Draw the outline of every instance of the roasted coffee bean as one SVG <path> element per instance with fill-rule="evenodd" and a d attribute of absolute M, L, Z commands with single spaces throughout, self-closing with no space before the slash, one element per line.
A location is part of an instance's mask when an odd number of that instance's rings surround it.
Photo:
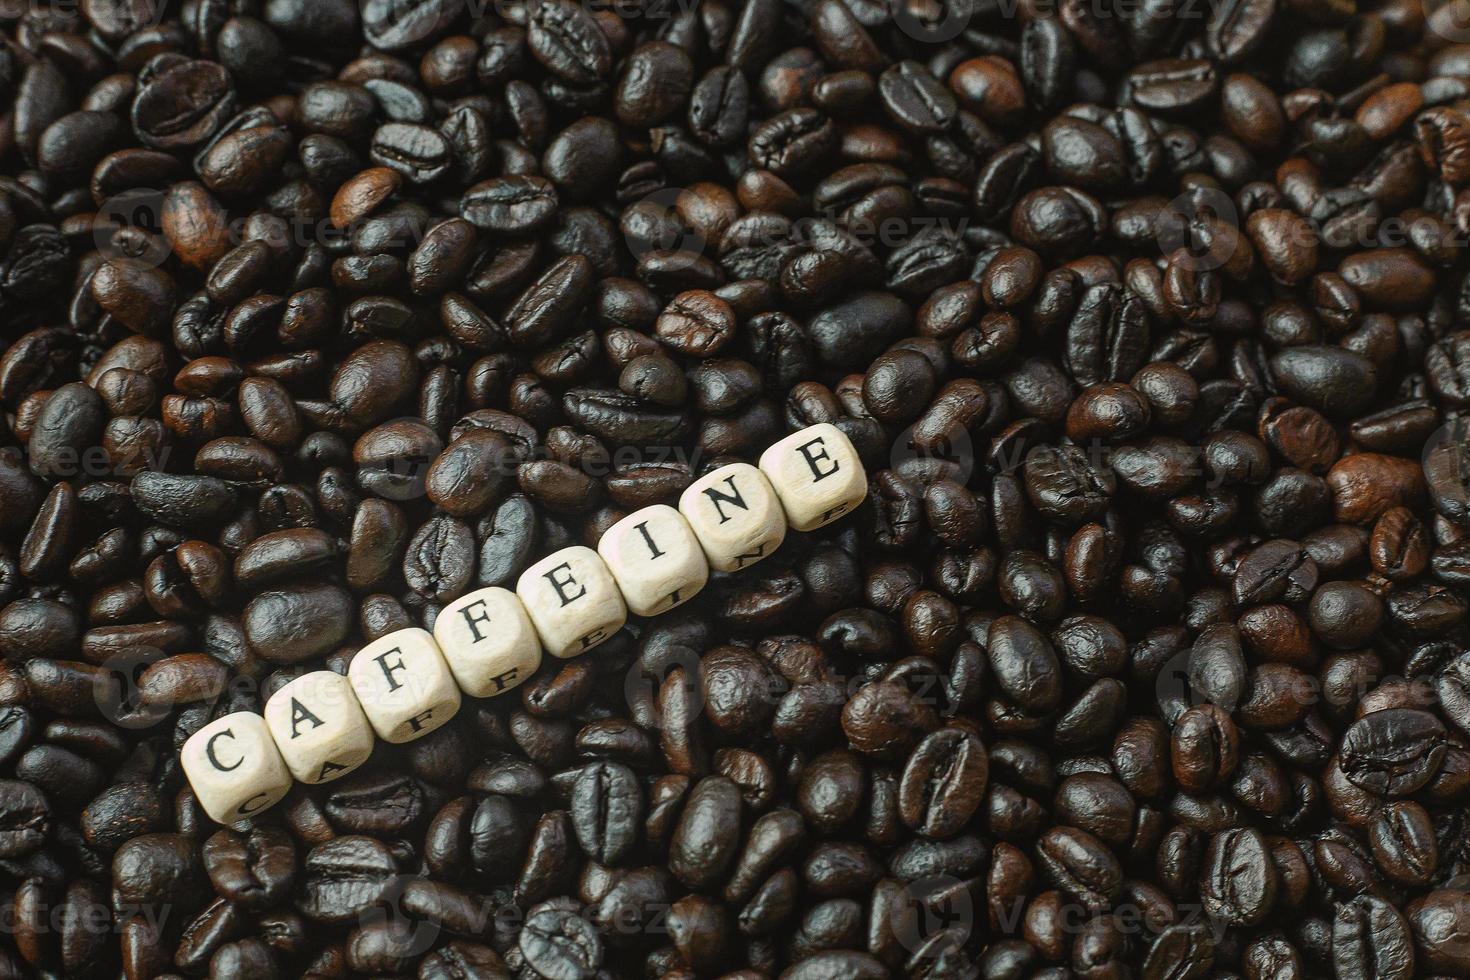
<path fill-rule="evenodd" d="M 1378 380 L 1373 364 L 1363 356 L 1341 348 L 1317 346 L 1293 347 L 1277 355 L 1271 361 L 1272 374 L 1285 392 L 1302 403 L 1334 416 L 1352 415 L 1369 405 Z"/>
<path fill-rule="evenodd" d="M 1188 792 L 1202 794 L 1224 782 L 1235 770 L 1239 757 L 1239 733 L 1228 714 L 1215 705 L 1195 705 L 1183 712 L 1175 723 L 1171 738 L 1171 752 L 1175 781 Z"/>
<path fill-rule="evenodd" d="M 1332 925 L 1332 965 L 1339 976 L 1383 978 L 1407 978 L 1414 975 L 1414 945 L 1408 923 L 1399 911 L 1382 898 L 1364 893 L 1338 904 Z"/>
<path fill-rule="evenodd" d="M 1085 831 L 1065 826 L 1053 828 L 1042 835 L 1037 845 L 1037 855 L 1042 868 L 1054 884 L 1091 911 L 1102 911 L 1115 901 L 1122 887 L 1122 871 L 1117 859 L 1104 843 Z"/>
<path fill-rule="evenodd" d="M 552 218 L 557 206 L 557 196 L 553 184 L 541 177 L 526 175 L 496 178 L 469 188 L 461 201 L 460 214 L 478 228 L 493 232 L 511 234 L 525 233 L 539 228 Z"/>
<path fill-rule="evenodd" d="M 601 865 L 616 865 L 636 843 L 643 809 L 643 793 L 632 770 L 622 764 L 598 762 L 585 767 L 574 784 L 571 809 L 572 823 L 583 850 Z"/>
<path fill-rule="evenodd" d="M 1443 725 L 1432 713 L 1412 708 L 1390 708 L 1365 714 L 1343 733 L 1341 762 L 1344 774 L 1357 785 L 1370 792 L 1397 797 L 1411 794 L 1437 775 L 1448 748 Z"/>
<path fill-rule="evenodd" d="M 572 977 L 593 975 L 600 965 L 603 955 L 602 942 L 594 926 L 580 915 L 576 903 L 570 899 L 548 901 L 530 909 L 518 940 L 518 946 L 527 966 L 543 977 Z"/>
<path fill-rule="evenodd" d="M 734 312 L 727 303 L 707 291 L 695 290 L 676 295 L 659 317 L 655 326 L 658 338 L 667 346 L 680 353 L 703 357 L 717 353 L 728 341 L 734 330 L 736 322 Z"/>
<path fill-rule="evenodd" d="M 1143 962 L 1141 975 L 1149 980 L 1173 976 L 1184 977 L 1205 975 L 1213 962 L 1215 953 L 1215 941 L 1207 926 L 1201 923 L 1173 923 L 1162 929 L 1154 940 Z"/>
<path fill-rule="evenodd" d="M 439 0 L 421 0 L 405 4 L 392 3 L 385 0 L 370 0 L 362 5 L 363 30 L 367 40 L 375 47 L 384 50 L 395 50 L 416 45 L 439 35 L 451 24 L 456 15 L 453 4 Z"/>
<path fill-rule="evenodd" d="M 413 183 L 427 183 L 443 175 L 449 168 L 451 161 L 451 148 L 447 139 L 436 130 L 423 125 L 399 122 L 389 122 L 380 127 L 374 134 L 369 154 L 370 159 L 376 164 L 397 171 Z"/>
<path fill-rule="evenodd" d="M 903 61 L 887 69 L 878 77 L 878 95 L 885 109 L 895 121 L 907 129 L 920 133 L 940 131 L 948 127 L 954 118 L 957 108 L 954 96 L 918 62 Z"/>
<path fill-rule="evenodd" d="M 554 2 L 538 6 L 528 24 L 527 45 L 530 52 L 546 69 L 568 83 L 583 85 L 594 83 L 608 76 L 612 63 L 611 45 L 593 15 L 585 9 L 566 2 Z"/>
<path fill-rule="evenodd" d="M 23 857 L 40 847 L 48 834 L 50 823 L 50 807 L 46 798 L 36 786 L 26 781 L 6 780 L 0 783 L 0 854 L 9 859 Z"/>
<path fill-rule="evenodd" d="M 397 862 L 386 846 L 370 837 L 348 835 L 329 840 L 311 849 L 303 861 L 304 889 L 300 906 L 303 914 L 314 921 L 326 923 L 348 921 L 385 898 L 397 875 Z"/>
<path fill-rule="evenodd" d="M 1237 63 L 1244 60 L 1261 47 L 1268 36 L 1274 20 L 1274 7 L 1251 0 L 1236 0 L 1212 11 L 1205 29 L 1205 42 L 1212 55 L 1227 63 Z"/>
<path fill-rule="evenodd" d="M 730 779 L 720 776 L 707 776 L 693 786 L 670 844 L 670 872 L 689 887 L 711 887 L 722 881 L 735 855 L 740 838 L 741 806 L 738 786 Z"/>
<path fill-rule="evenodd" d="M 235 94 L 227 71 L 220 65 L 207 61 L 180 58 L 167 67 L 161 67 L 141 84 L 131 110 L 133 129 L 141 140 L 154 149 L 177 150 L 195 147 L 207 140 L 232 113 L 235 105 Z"/>
<path fill-rule="evenodd" d="M 1253 828 L 1238 828 L 1214 833 L 1205 854 L 1200 885 L 1200 894 L 1206 909 L 1211 915 L 1236 924 L 1252 924 L 1261 922 L 1272 910 L 1277 894 L 1276 872 L 1261 834 Z"/>
<path fill-rule="evenodd" d="M 4 16 L 0 69 L 10 167 L 0 174 L 0 401 L 0 854 L 14 942 L 0 950 L 0 975 L 275 976 L 1201 977 L 1466 976 L 1461 838 L 1470 732 L 1470 438 L 1470 293 L 1456 235 L 1469 223 L 1470 121 L 1455 6 L 1229 0 L 1201 12 L 1168 0 L 1107 12 L 1074 0 L 1017 20 L 953 5 L 741 0 L 639 16 L 557 0 L 470 15 L 449 0 L 86 2 Z M 614 523 L 819 421 L 842 429 L 864 461 L 870 494 L 851 518 L 788 538 L 758 569 L 719 574 L 678 612 L 632 622 L 590 656 L 552 663 L 409 746 L 379 746 L 358 771 L 226 830 L 211 825 L 176 764 L 180 745 L 209 721 L 262 705 L 289 680 L 346 667 L 367 643 L 409 626 L 432 629 L 448 604 L 485 585 L 509 589 L 537 558 L 598 539 Z"/>
<path fill-rule="evenodd" d="M 297 870 L 296 846 L 292 838 L 280 828 L 262 827 L 243 835 L 222 829 L 206 841 L 203 850 L 204 868 L 216 891 L 222 896 L 247 908 L 265 909 L 273 905 L 290 890 Z"/>
<path fill-rule="evenodd" d="M 959 833 L 982 802 L 987 781 L 988 763 L 984 747 L 972 733 L 954 729 L 944 729 L 930 734 L 915 747 L 906 764 L 900 781 L 899 800 L 900 813 L 908 826 L 929 837 L 944 838 Z"/>
<path fill-rule="evenodd" d="M 1429 815 L 1422 807 L 1411 801 L 1396 801 L 1385 806 L 1371 825 L 1370 836 L 1375 863 L 1391 878 L 1410 886 L 1422 886 L 1431 879 L 1438 864 L 1438 846 Z"/>

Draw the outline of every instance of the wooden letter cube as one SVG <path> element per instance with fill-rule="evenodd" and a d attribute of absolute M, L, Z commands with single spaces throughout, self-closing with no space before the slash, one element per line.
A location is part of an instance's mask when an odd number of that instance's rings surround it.
<path fill-rule="evenodd" d="M 638 616 L 649 616 L 666 612 L 685 602 L 699 592 L 708 580 L 709 568 L 698 540 L 688 522 L 672 507 L 661 504 L 639 510 L 613 525 L 602 535 L 597 551 L 609 567 L 630 610 Z"/>
<path fill-rule="evenodd" d="M 465 694 L 475 697 L 493 697 L 517 686 L 533 674 L 541 662 L 542 649 L 534 627 L 524 606 L 514 593 L 502 588 L 486 588 L 468 594 L 444 607 L 434 623 L 434 637 L 456 681 Z"/>
<path fill-rule="evenodd" d="M 855 509 L 866 496 L 866 475 L 855 448 L 844 434 L 832 424 L 822 423 L 799 431 L 770 446 L 760 457 L 760 467 L 778 494 L 788 522 L 798 531 L 810 531 L 829 524 Z"/>
<path fill-rule="evenodd" d="M 460 708 L 461 695 L 447 664 L 430 634 L 422 629 L 412 628 L 394 632 L 370 643 L 357 652 L 348 668 L 348 677 L 366 716 L 380 738 L 393 743 L 409 742 L 428 734 L 449 721 Z"/>
<path fill-rule="evenodd" d="M 197 798 L 210 818 L 221 824 L 231 824 L 255 815 L 267 809 L 284 797 L 291 787 L 291 776 L 262 717 L 252 712 L 240 711 L 224 716 L 202 727 L 185 742 L 180 754 L 181 764 Z"/>
<path fill-rule="evenodd" d="M 547 653 L 559 658 L 575 656 L 610 638 L 626 621 L 627 609 L 611 572 L 595 551 L 582 545 L 563 549 L 532 565 L 518 579 L 516 592 L 526 608 Z"/>
<path fill-rule="evenodd" d="M 694 482 L 681 495 L 679 509 L 692 528 L 711 567 L 726 572 L 739 570 L 773 553 L 784 540 L 787 524 L 780 500 L 766 477 L 754 466 L 744 463 L 733 463 L 712 471 Z"/>
<path fill-rule="evenodd" d="M 374 732 L 347 677 L 331 671 L 316 671 L 297 678 L 279 689 L 265 704 L 264 717 L 275 743 L 292 775 L 300 782 L 316 784 L 334 780 L 356 769 L 371 755 L 375 741 Z"/>

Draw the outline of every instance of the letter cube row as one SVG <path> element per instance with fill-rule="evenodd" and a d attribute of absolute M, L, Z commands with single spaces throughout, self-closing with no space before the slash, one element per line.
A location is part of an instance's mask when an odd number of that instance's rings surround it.
<path fill-rule="evenodd" d="M 658 504 L 637 511 L 608 528 L 595 549 L 579 546 L 562 549 L 525 569 L 512 592 L 502 588 L 483 588 L 455 600 L 439 612 L 432 631 L 403 629 L 368 643 L 352 658 L 345 676 L 329 671 L 315 671 L 292 680 L 269 697 L 262 715 L 239 711 L 206 724 L 183 745 L 181 762 L 198 799 L 211 818 L 226 825 L 255 815 L 284 798 L 292 782 L 325 783 L 352 772 L 370 757 L 376 739 L 400 744 L 425 736 L 449 721 L 459 710 L 462 694 L 492 698 L 517 686 L 537 671 L 544 651 L 557 659 L 578 656 L 613 636 L 630 614 L 653 617 L 683 604 L 705 587 L 711 569 L 734 572 L 770 556 L 783 542 L 788 526 L 806 532 L 827 525 L 855 509 L 866 493 L 866 477 L 853 445 L 837 427 L 821 423 L 782 439 L 762 453 L 759 467 L 740 462 L 724 466 L 694 481 L 681 495 L 678 508 Z"/>

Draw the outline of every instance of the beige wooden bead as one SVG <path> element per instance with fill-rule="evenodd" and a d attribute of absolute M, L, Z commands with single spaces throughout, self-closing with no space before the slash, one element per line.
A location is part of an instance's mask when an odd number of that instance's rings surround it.
<path fill-rule="evenodd" d="M 435 621 L 434 637 L 458 685 L 464 693 L 474 697 L 493 697 L 519 685 L 536 671 L 542 659 L 541 644 L 524 605 L 514 593 L 502 588 L 485 588 L 468 594 L 444 607 Z"/>
<path fill-rule="evenodd" d="M 366 716 L 379 737 L 394 744 L 408 742 L 428 734 L 449 721 L 460 708 L 461 695 L 446 662 L 430 634 L 422 629 L 412 628 L 393 632 L 370 643 L 355 654 L 348 668 L 348 677 Z"/>
<path fill-rule="evenodd" d="M 287 767 L 297 781 L 312 784 L 328 782 L 344 776 L 364 763 L 372 753 L 375 738 L 373 729 L 357 699 L 348 678 L 331 671 L 315 671 L 297 678 L 281 688 L 269 698 L 264 709 L 265 721 Z"/>
<path fill-rule="evenodd" d="M 185 742 L 180 754 L 181 764 L 197 799 L 210 818 L 221 824 L 231 824 L 259 814 L 282 799 L 291 788 L 291 776 L 261 715 L 247 711 L 238 711 L 220 718 L 202 727 Z"/>
<path fill-rule="evenodd" d="M 560 659 L 578 655 L 611 637 L 626 622 L 626 606 L 610 570 L 596 552 L 584 546 L 575 546 L 560 550 L 527 568 L 518 579 L 516 592 L 526 608 L 547 653 Z"/>
<path fill-rule="evenodd" d="M 597 550 L 610 569 L 628 607 L 635 615 L 648 616 L 664 613 L 686 602 L 701 590 L 708 580 L 709 568 L 698 540 L 685 518 L 672 507 L 661 504 L 639 510 L 613 525 L 601 537 Z"/>
<path fill-rule="evenodd" d="M 777 493 L 790 526 L 800 531 L 810 531 L 829 524 L 855 509 L 866 496 L 866 477 L 857 453 L 849 439 L 836 427 L 828 423 L 821 423 L 792 434 L 769 447 L 760 457 L 760 467 Z"/>
<path fill-rule="evenodd" d="M 784 539 L 787 523 L 779 498 L 766 477 L 754 466 L 744 463 L 733 463 L 712 471 L 694 482 L 680 496 L 679 510 L 691 526 L 711 567 L 724 572 L 736 571 L 768 556 L 778 548 Z"/>

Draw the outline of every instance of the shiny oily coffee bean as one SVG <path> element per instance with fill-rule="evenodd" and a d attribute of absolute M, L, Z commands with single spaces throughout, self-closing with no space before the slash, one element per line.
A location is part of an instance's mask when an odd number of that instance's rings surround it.
<path fill-rule="evenodd" d="M 16 327 L 0 357 L 0 764 L 0 843 L 17 924 L 0 973 L 164 975 L 927 977 L 1467 976 L 1455 842 L 1467 795 L 1466 528 L 1470 523 L 1470 337 L 1456 231 L 1467 224 L 1469 56 L 1456 42 L 1454 8 L 1231 0 L 1200 12 L 1161 2 L 1115 17 L 1070 0 L 1035 18 L 971 18 L 858 2 L 700 4 L 648 25 L 564 0 L 535 3 L 485 23 L 446 0 L 88 3 L 0 17 L 7 167 L 0 171 L 0 305 Z M 819 421 L 843 431 L 869 470 L 856 515 L 788 538 L 754 570 L 720 573 L 681 610 L 631 623 L 589 655 L 534 672 L 512 696 L 466 705 L 450 724 L 250 823 L 218 829 L 171 775 L 176 746 L 209 720 L 253 710 L 290 679 L 346 668 L 371 640 L 438 620 L 450 603 L 576 544 Z M 739 481 L 713 498 L 733 524 L 755 500 Z M 796 465 L 830 487 L 819 446 Z M 113 930 L 85 927 L 104 902 Z"/>

